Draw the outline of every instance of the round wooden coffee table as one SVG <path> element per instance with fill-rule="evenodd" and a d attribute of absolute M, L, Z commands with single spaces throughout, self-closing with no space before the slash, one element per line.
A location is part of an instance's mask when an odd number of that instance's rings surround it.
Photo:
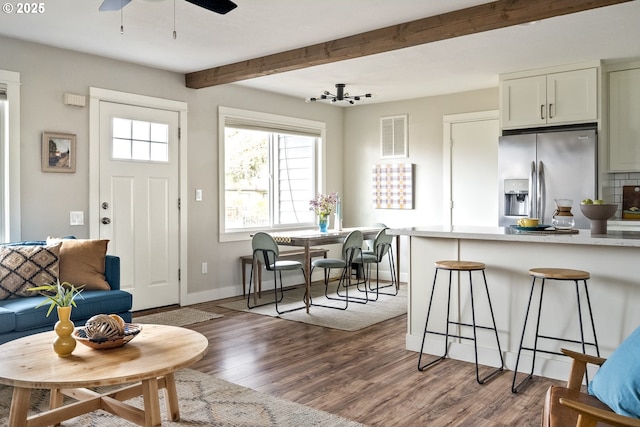
<path fill-rule="evenodd" d="M 189 366 L 202 358 L 207 351 L 208 341 L 201 333 L 180 327 L 145 324 L 140 332 L 133 340 L 122 347 L 113 349 L 95 350 L 78 343 L 71 356 L 60 359 L 53 350 L 51 344 L 55 336 L 53 331 L 28 336 L 0 345 L 0 383 L 14 387 L 9 419 L 9 426 L 26 426 L 54 425 L 79 415 L 101 409 L 139 425 L 148 426 L 161 426 L 160 408 L 158 390 L 166 388 L 166 394 L 168 418 L 174 422 L 180 419 L 174 373 L 179 369 Z M 32 389 L 50 389 L 50 411 L 28 416 Z M 90 387 L 125 384 L 134 383 L 118 390 L 102 394 L 86 389 Z M 137 408 L 122 402 L 136 396 L 143 396 L 144 409 Z M 63 407 L 63 399 L 65 395 L 79 401 Z"/>

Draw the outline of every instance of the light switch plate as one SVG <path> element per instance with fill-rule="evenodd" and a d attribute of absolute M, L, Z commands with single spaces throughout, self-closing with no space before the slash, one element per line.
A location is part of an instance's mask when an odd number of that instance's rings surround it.
<path fill-rule="evenodd" d="M 203 194 L 202 189 L 196 189 L 195 192 L 195 200 L 198 201 L 202 201 L 203 199 Z"/>
<path fill-rule="evenodd" d="M 70 225 L 74 226 L 75 225 L 79 226 L 80 225 L 84 225 L 84 212 L 82 211 L 71 211 L 70 214 Z"/>

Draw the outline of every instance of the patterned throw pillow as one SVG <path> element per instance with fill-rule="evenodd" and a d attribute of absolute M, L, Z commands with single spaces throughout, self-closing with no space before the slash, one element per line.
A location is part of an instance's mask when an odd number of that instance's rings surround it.
<path fill-rule="evenodd" d="M 28 288 L 52 284 L 58 280 L 60 244 L 43 246 L 39 245 L 13 246 L 0 246 L 0 299 L 6 299 L 36 295 L 36 293 L 27 290 Z"/>

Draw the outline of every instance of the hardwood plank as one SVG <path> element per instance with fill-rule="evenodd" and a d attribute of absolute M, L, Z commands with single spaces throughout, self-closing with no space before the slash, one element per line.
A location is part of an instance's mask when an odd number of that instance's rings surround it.
<path fill-rule="evenodd" d="M 313 45 L 186 74 L 185 78 L 186 88 L 201 88 L 213 86 L 350 59 L 381 53 L 462 36 L 501 28 L 626 2 L 631 0 L 500 0 L 493 2 L 416 20 L 346 37 Z"/>
<path fill-rule="evenodd" d="M 188 326 L 206 336 L 210 340 L 209 352 L 193 368 L 250 388 L 373 426 L 471 425 L 476 426 L 539 426 L 546 388 L 563 382 L 536 377 L 518 394 L 511 394 L 512 371 L 505 371 L 483 386 L 476 384 L 474 364 L 448 359 L 423 372 L 417 370 L 417 353 L 405 350 L 406 316 L 402 316 L 353 332 L 330 329 L 276 318 L 226 309 L 217 305 L 237 298 L 197 304 L 190 307 L 221 314 L 225 317 Z"/>

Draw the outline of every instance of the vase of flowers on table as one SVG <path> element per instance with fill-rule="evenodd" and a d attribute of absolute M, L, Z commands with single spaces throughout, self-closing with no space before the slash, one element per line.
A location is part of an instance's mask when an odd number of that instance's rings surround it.
<path fill-rule="evenodd" d="M 324 233 L 327 232 L 327 228 L 330 214 L 335 206 L 337 201 L 337 193 L 334 192 L 327 195 L 323 194 L 320 194 L 310 201 L 310 210 L 313 210 L 316 214 L 318 218 L 318 224 L 320 232 Z"/>

